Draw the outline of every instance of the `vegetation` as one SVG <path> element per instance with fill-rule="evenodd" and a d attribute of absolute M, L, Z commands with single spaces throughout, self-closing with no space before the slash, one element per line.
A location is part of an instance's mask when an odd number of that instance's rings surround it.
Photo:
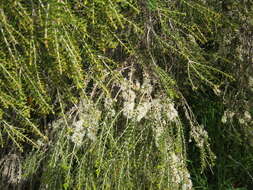
<path fill-rule="evenodd" d="M 253 19 L 253 1 L 231 1 L 179 0 L 175 1 L 153 0 L 48 0 L 41 1 L 2 0 L 0 4 L 0 166 L 0 189 L 39 189 L 43 190 L 76 189 L 166 189 L 170 190 L 211 189 L 250 189 L 253 182 L 253 94 L 253 49 L 252 45 Z"/>

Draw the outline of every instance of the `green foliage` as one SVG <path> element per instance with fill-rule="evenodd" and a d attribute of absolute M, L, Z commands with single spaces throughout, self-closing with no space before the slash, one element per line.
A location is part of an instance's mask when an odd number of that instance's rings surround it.
<path fill-rule="evenodd" d="M 40 189 L 130 189 L 191 189 L 191 180 L 196 189 L 228 189 L 237 184 L 237 176 L 238 170 L 244 184 L 251 184 L 253 167 L 250 161 L 253 156 L 248 154 L 253 148 L 245 145 L 251 137 L 253 99 L 249 76 L 253 69 L 243 62 L 251 63 L 253 52 L 250 44 L 252 24 L 252 2 L 220 1 L 207 2 L 202 0 L 185 1 L 181 0 L 170 2 L 159 0 L 52 0 L 42 1 L 2 0 L 0 4 L 0 144 L 3 151 L 0 155 L 0 170 L 5 171 L 3 164 L 8 162 L 6 155 L 23 150 L 24 182 L 17 185 L 33 189 L 36 182 L 40 185 Z M 225 124 L 220 121 L 225 110 L 233 110 L 236 118 Z M 109 100 L 113 103 L 109 106 L 105 103 Z"/>

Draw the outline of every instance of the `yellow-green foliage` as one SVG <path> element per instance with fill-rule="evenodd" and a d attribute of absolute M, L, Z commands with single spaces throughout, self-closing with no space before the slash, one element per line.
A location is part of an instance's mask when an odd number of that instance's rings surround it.
<path fill-rule="evenodd" d="M 225 49 L 226 34 L 221 34 L 223 28 L 229 28 L 232 24 L 228 22 L 216 6 L 212 6 L 199 0 L 188 1 L 184 0 L 173 1 L 157 0 L 29 0 L 1 0 L 0 5 L 0 144 L 4 149 L 8 146 L 17 147 L 21 150 L 28 143 L 37 148 L 38 152 L 27 157 L 26 164 L 28 171 L 27 178 L 32 177 L 37 171 L 41 172 L 36 166 L 36 160 L 48 171 L 42 174 L 41 185 L 48 184 L 49 188 L 80 189 L 87 187 L 94 189 L 116 189 L 134 189 L 137 185 L 142 189 L 148 188 L 159 189 L 183 189 L 183 184 L 175 182 L 172 170 L 191 184 L 189 179 L 187 167 L 187 141 L 194 139 L 202 171 L 208 166 L 213 166 L 215 158 L 211 148 L 206 126 L 198 124 L 199 120 L 188 102 L 192 92 L 213 92 L 220 96 L 225 85 L 235 79 L 229 73 L 231 69 L 224 69 L 224 64 L 228 67 L 233 63 Z M 78 109 L 83 99 L 92 104 L 86 112 L 85 120 L 77 125 L 82 127 L 91 121 L 96 120 L 93 124 L 98 126 L 98 141 L 93 144 L 86 139 L 81 148 L 73 140 L 74 133 L 81 132 L 73 128 L 81 117 Z M 175 123 L 164 121 L 167 110 L 163 108 L 161 121 L 155 122 L 156 117 L 144 118 L 135 116 L 145 108 L 150 109 L 158 99 L 168 99 L 180 110 Z M 152 94 L 142 93 L 141 88 L 146 78 L 152 82 Z M 162 134 L 158 144 L 155 136 L 160 125 L 162 126 Z M 114 107 L 108 109 L 105 105 L 107 98 L 113 101 Z M 124 112 L 126 107 L 132 111 L 132 115 Z M 53 128 L 59 120 L 60 129 Z M 48 118 L 53 118 L 54 122 L 51 126 Z M 90 112 L 98 110 L 94 116 Z M 43 155 L 46 149 L 48 155 Z M 45 156 L 49 161 L 43 161 Z M 126 90 L 125 95 L 120 92 Z M 85 130 L 92 130 L 88 126 Z M 146 182 L 141 183 L 138 178 Z"/>
<path fill-rule="evenodd" d="M 213 28 L 219 23 L 220 15 L 197 3 L 190 4 L 184 0 L 176 3 L 169 3 L 162 1 L 147 1 L 139 2 L 123 0 L 115 1 L 110 0 L 96 1 L 58 1 L 54 0 L 44 1 L 33 1 L 25 2 L 17 0 L 13 1 L 3 0 L 1 4 L 1 12 L 0 16 L 1 24 L 1 93 L 0 91 L 2 125 L 4 129 L 10 129 L 5 125 L 10 125 L 27 133 L 34 133 L 42 137 L 43 135 L 40 131 L 41 120 L 37 118 L 42 118 L 49 114 L 53 114 L 58 111 L 56 95 L 57 91 L 64 96 L 64 101 L 66 105 L 77 101 L 77 97 L 90 79 L 97 81 L 101 79 L 101 71 L 108 66 L 113 70 L 122 66 L 117 57 L 125 58 L 130 55 L 136 57 L 144 56 L 144 64 L 149 65 L 157 62 L 166 54 L 172 51 L 183 58 L 186 65 L 188 75 L 191 82 L 195 86 L 194 76 L 201 79 L 213 87 L 218 88 L 219 82 L 212 76 L 212 72 L 220 72 L 208 64 L 198 48 L 191 48 L 197 46 L 196 40 L 205 43 L 212 34 Z M 139 56 L 139 50 L 147 52 Z M 162 69 L 166 69 L 165 64 L 159 65 Z M 162 54 L 158 54 L 161 50 Z M 1 134 L 5 134 L 4 130 Z"/>

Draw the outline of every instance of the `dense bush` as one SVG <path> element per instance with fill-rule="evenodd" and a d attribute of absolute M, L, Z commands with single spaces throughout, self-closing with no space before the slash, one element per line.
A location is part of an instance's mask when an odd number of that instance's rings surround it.
<path fill-rule="evenodd" d="M 236 189 L 249 188 L 253 181 L 252 149 L 253 145 L 253 77 L 253 50 L 252 45 L 253 13 L 253 2 L 245 0 L 241 2 L 229 1 L 180 0 L 176 1 L 150 0 L 76 0 L 14 1 L 2 0 L 0 4 L 0 141 L 1 148 L 0 159 L 0 188 L 13 189 L 185 189 Z"/>

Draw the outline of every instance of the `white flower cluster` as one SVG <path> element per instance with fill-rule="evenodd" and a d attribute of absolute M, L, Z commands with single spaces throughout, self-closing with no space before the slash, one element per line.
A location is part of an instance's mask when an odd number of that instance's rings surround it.
<path fill-rule="evenodd" d="M 182 159 L 173 152 L 170 154 L 170 158 L 171 164 L 170 162 L 171 167 L 172 179 L 173 180 L 172 182 L 178 186 L 181 186 L 181 189 L 184 190 L 191 190 L 192 188 L 192 181 L 191 181 L 189 172 L 185 166 L 183 159 Z"/>
<path fill-rule="evenodd" d="M 136 119 L 137 122 L 141 121 L 141 119 L 145 117 L 150 109 L 152 105 L 152 103 L 150 102 L 144 102 L 140 104 L 139 104 L 136 109 L 137 116 Z"/>
<path fill-rule="evenodd" d="M 198 147 L 203 148 L 205 143 L 206 142 L 207 142 L 208 137 L 209 139 L 207 131 L 205 130 L 203 125 L 198 125 L 196 126 L 195 126 L 191 132 L 191 136 L 195 138 L 194 139 L 196 142 Z"/>
<path fill-rule="evenodd" d="M 138 80 L 134 85 L 131 81 L 124 81 L 120 84 L 122 93 L 122 97 L 124 101 L 123 104 L 123 115 L 129 119 L 132 119 L 138 122 L 142 120 L 141 119 L 145 117 L 151 108 L 152 104 L 152 102 L 150 102 L 150 98 L 144 98 L 140 99 L 139 104 L 136 104 L 137 98 L 136 92 L 138 92 L 142 94 L 142 96 L 149 97 L 150 97 L 152 90 L 153 87 L 150 83 L 150 79 L 148 78 L 144 78 L 143 84 L 141 86 Z"/>
<path fill-rule="evenodd" d="M 113 106 L 114 101 L 116 101 L 116 100 L 109 97 L 106 97 L 104 100 L 104 105 L 105 109 L 110 116 L 113 117 L 116 115 L 116 111 Z"/>
<path fill-rule="evenodd" d="M 170 100 L 169 99 L 164 101 L 164 102 L 160 99 L 154 99 L 152 102 L 152 113 L 151 117 L 156 124 L 155 129 L 155 138 L 156 146 L 159 147 L 159 142 L 161 138 L 164 133 L 167 126 L 166 124 L 169 122 L 174 122 L 180 125 L 180 123 L 178 119 L 178 113 L 174 106 L 174 103 Z"/>
<path fill-rule="evenodd" d="M 135 102 L 136 96 L 135 92 L 131 89 L 131 85 L 128 85 L 128 84 L 125 80 L 124 84 L 123 82 L 121 88 L 122 92 L 122 96 L 124 100 L 123 107 L 123 115 L 127 117 L 128 118 L 133 118 L 135 115 Z"/>
<path fill-rule="evenodd" d="M 134 85 L 131 81 L 124 80 L 120 85 L 122 93 L 122 97 L 124 101 L 123 104 L 123 115 L 129 119 L 133 119 L 133 120 L 138 122 L 142 120 L 144 117 L 148 118 L 149 114 L 148 116 L 149 111 L 153 111 L 152 119 L 155 119 L 160 121 L 164 120 L 165 116 L 169 121 L 175 121 L 178 116 L 178 112 L 175 108 L 174 103 L 170 100 L 162 101 L 161 99 L 157 98 L 153 98 L 152 99 L 151 94 L 153 90 L 153 85 L 151 84 L 151 80 L 148 74 L 144 72 L 144 77 L 142 86 L 137 79 Z M 137 97 L 137 92 L 141 93 L 141 97 Z M 135 102 L 139 101 L 139 103 Z"/>
<path fill-rule="evenodd" d="M 223 115 L 221 121 L 223 123 L 227 123 L 228 119 L 229 120 L 231 121 L 233 118 L 235 114 L 233 111 L 226 110 Z"/>
<path fill-rule="evenodd" d="M 124 116 L 129 119 L 135 122 L 139 122 L 143 119 L 147 119 L 152 120 L 154 125 L 155 141 L 157 147 L 159 148 L 161 142 L 162 144 L 163 135 L 170 122 L 180 124 L 180 121 L 178 119 L 178 113 L 172 100 L 166 97 L 166 95 L 162 93 L 158 94 L 154 90 L 154 86 L 157 82 L 153 76 L 151 80 L 151 78 L 148 74 L 144 72 L 143 77 L 143 81 L 142 85 L 136 78 L 135 83 L 130 80 L 126 80 L 122 81 L 118 86 L 120 86 L 122 98 L 123 98 L 123 107 L 122 111 Z M 166 142 L 168 145 L 174 142 Z"/>
<path fill-rule="evenodd" d="M 66 127 L 69 129 L 70 133 L 68 134 L 68 138 L 79 148 L 82 144 L 85 136 L 89 138 L 90 140 L 95 141 L 96 139 L 97 132 L 101 113 L 94 105 L 92 102 L 85 99 L 84 99 L 80 101 L 79 105 L 76 106 L 71 109 L 71 111 L 65 114 L 66 118 L 61 118 L 53 122 L 52 125 L 53 129 L 57 131 L 57 130 L 62 129 Z M 77 113 L 73 115 L 73 113 Z"/>
<path fill-rule="evenodd" d="M 249 111 L 245 111 L 243 115 L 240 116 L 238 120 L 241 125 L 243 125 L 244 133 L 247 138 L 249 145 L 253 147 L 253 130 L 252 125 L 253 127 L 253 122 L 252 117 Z"/>
<path fill-rule="evenodd" d="M 82 145 L 83 137 L 86 135 L 90 140 L 95 141 L 96 139 L 96 135 L 99 123 L 101 112 L 95 108 L 94 104 L 85 99 L 83 99 L 80 103 L 78 107 L 78 116 L 75 116 L 79 118 L 76 122 L 74 119 L 72 126 L 73 130 L 73 133 L 71 137 L 72 142 L 73 142 L 78 146 Z"/>
<path fill-rule="evenodd" d="M 244 124 L 246 124 L 252 121 L 252 119 L 251 115 L 249 111 L 245 111 L 244 114 L 238 117 L 238 113 L 237 116 L 239 123 L 243 125 Z M 235 112 L 227 110 L 226 110 L 223 115 L 221 119 L 221 122 L 225 124 L 226 123 L 228 122 L 226 121 L 231 121 L 236 114 L 235 113 Z"/>
<path fill-rule="evenodd" d="M 251 121 L 252 119 L 251 114 L 247 111 L 245 111 L 243 116 L 239 118 L 239 123 L 241 124 L 245 124 Z"/>
<path fill-rule="evenodd" d="M 157 121 L 161 122 L 161 120 L 164 124 L 166 123 L 165 116 L 168 121 L 176 121 L 177 117 L 178 117 L 178 113 L 176 109 L 175 110 L 174 102 L 173 104 L 172 100 L 168 99 L 164 101 L 163 101 L 160 99 L 156 99 L 152 100 L 152 106 L 154 117 Z"/>
<path fill-rule="evenodd" d="M 78 121 L 72 124 L 74 125 L 72 126 L 74 131 L 71 137 L 72 142 L 73 142 L 78 146 L 80 146 L 82 144 L 83 138 L 85 134 L 85 132 L 86 132 L 84 127 L 83 126 L 83 120 L 80 120 Z"/>
<path fill-rule="evenodd" d="M 246 110 L 243 114 L 236 113 L 228 110 L 226 110 L 223 115 L 221 121 L 223 123 L 227 123 L 227 121 L 231 121 L 234 118 L 236 118 L 240 125 L 241 124 L 243 126 L 243 130 L 246 137 L 248 141 L 249 145 L 253 147 L 253 127 L 252 129 L 253 124 L 253 120 L 250 112 Z"/>

